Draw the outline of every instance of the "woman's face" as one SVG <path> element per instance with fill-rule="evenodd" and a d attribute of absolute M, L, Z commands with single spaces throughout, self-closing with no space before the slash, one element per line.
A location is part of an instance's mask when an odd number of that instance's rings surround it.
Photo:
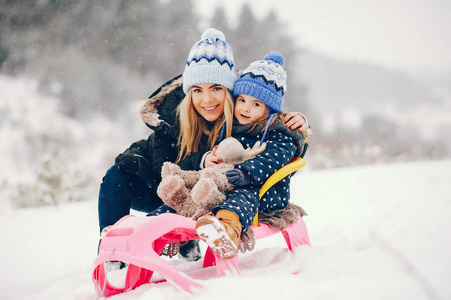
<path fill-rule="evenodd" d="M 192 94 L 192 99 L 194 107 L 199 114 L 208 122 L 214 122 L 222 116 L 224 112 L 224 107 L 226 95 L 226 88 L 221 85 L 209 83 L 202 83 L 191 86 Z"/>

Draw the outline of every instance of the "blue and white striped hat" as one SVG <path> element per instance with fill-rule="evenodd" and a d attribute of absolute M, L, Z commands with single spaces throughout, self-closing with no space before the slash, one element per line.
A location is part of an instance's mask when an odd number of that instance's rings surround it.
<path fill-rule="evenodd" d="M 269 53 L 261 60 L 253 62 L 244 70 L 235 83 L 233 91 L 234 98 L 240 94 L 248 95 L 256 98 L 266 104 L 270 109 L 270 114 L 281 111 L 283 102 L 283 97 L 286 91 L 287 86 L 286 83 L 287 75 L 283 68 L 285 60 L 282 54 L 274 51 Z"/>
<path fill-rule="evenodd" d="M 203 33 L 200 41 L 199 41 L 193 45 L 189 54 L 183 77 L 183 89 L 186 94 L 192 85 L 202 83 L 213 83 L 222 85 L 232 90 L 237 77 L 233 56 L 233 50 L 226 42 L 224 34 L 220 31 L 213 28 L 208 28 Z"/>

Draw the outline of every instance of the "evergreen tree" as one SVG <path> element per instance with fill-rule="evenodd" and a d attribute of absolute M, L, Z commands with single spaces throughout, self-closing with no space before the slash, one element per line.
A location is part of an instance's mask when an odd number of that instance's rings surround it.
<path fill-rule="evenodd" d="M 230 28 L 230 26 L 223 7 L 219 5 L 216 9 L 212 19 L 211 24 L 212 27 L 222 31 L 225 34 L 227 42 L 229 42 L 229 40 L 232 36 L 232 31 Z M 233 49 L 233 44 L 232 47 Z"/>
<path fill-rule="evenodd" d="M 234 55 L 237 69 L 242 70 L 253 61 L 261 57 L 265 54 L 265 50 L 261 50 L 263 45 L 262 40 L 266 37 L 261 35 L 258 26 L 258 21 L 253 14 L 247 2 L 242 8 L 241 13 L 240 11 L 237 27 L 231 31 L 231 38 L 229 40 L 234 50 Z"/>
<path fill-rule="evenodd" d="M 4 46 L 2 42 L 2 33 L 0 30 L 0 71 L 2 68 L 3 64 L 6 60 L 8 56 L 9 52 L 8 51 Z"/>
<path fill-rule="evenodd" d="M 287 87 L 287 93 L 284 99 L 286 108 L 290 110 L 302 111 L 307 114 L 308 108 L 306 97 L 306 90 L 303 84 L 296 79 L 296 73 L 294 68 L 297 64 L 297 58 L 300 52 L 294 41 L 287 33 L 286 26 L 279 21 L 276 14 L 272 11 L 264 18 L 260 20 L 255 17 L 249 5 L 245 4 L 240 12 L 238 26 L 231 31 L 229 40 L 234 50 L 235 61 L 238 69 L 241 70 L 248 66 L 251 62 L 261 59 L 270 51 L 279 51 L 285 56 L 285 69 L 288 74 Z"/>
<path fill-rule="evenodd" d="M 152 54 L 152 57 L 155 61 L 155 71 L 161 79 L 165 81 L 183 72 L 187 57 L 190 49 L 194 43 L 200 39 L 201 33 L 198 28 L 200 17 L 194 11 L 194 6 L 192 0 L 186 1 L 169 0 L 163 3 L 162 11 L 159 15 L 160 19 L 158 30 L 159 37 L 155 45 L 155 49 Z"/>

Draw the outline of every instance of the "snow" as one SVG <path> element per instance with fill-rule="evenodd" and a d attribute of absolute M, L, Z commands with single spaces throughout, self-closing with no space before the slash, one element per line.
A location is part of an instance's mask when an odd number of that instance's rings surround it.
<path fill-rule="evenodd" d="M 302 170 L 292 180 L 292 201 L 302 206 L 309 214 L 305 219 L 312 246 L 299 246 L 294 254 L 286 251 L 282 235 L 258 241 L 255 250 L 240 256 L 241 276 L 208 277 L 211 273 L 199 271 L 199 280 L 205 287 L 192 296 L 181 292 L 168 283 L 144 285 L 133 291 L 112 297 L 112 299 L 301 299 L 451 299 L 451 261 L 450 257 L 451 239 L 449 232 L 451 225 L 451 189 L 448 182 L 451 177 L 451 160 L 370 166 L 318 171 Z M 17 209 L 5 209 L 0 211 L 0 271 L 0 299 L 97 299 L 91 279 L 91 268 L 96 255 L 98 239 L 96 200 L 64 203 L 57 206 Z M 189 263 L 178 259 L 173 262 L 188 272 L 200 267 L 200 262 Z"/>
<path fill-rule="evenodd" d="M 87 120 L 78 120 L 68 117 L 62 112 L 65 102 L 39 90 L 39 80 L 26 77 L 12 77 L 0 74 L 0 152 L 2 159 L 0 169 L 0 210 L 15 207 L 57 203 L 90 199 L 95 199 L 98 186 L 96 182 L 100 181 L 106 170 L 113 162 L 115 157 L 133 142 L 147 135 L 149 131 L 137 115 L 137 101 L 129 101 L 131 111 L 125 111 L 123 116 L 110 120 L 96 112 Z"/>

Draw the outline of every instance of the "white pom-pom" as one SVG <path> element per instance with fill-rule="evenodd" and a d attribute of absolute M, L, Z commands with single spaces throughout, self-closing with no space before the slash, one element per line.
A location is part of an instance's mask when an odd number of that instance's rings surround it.
<path fill-rule="evenodd" d="M 204 39 L 209 39 L 214 40 L 212 39 L 218 38 L 222 40 L 222 41 L 226 41 L 225 38 L 224 34 L 220 31 L 216 29 L 212 28 L 207 28 L 203 33 L 201 37 L 202 41 Z"/>
<path fill-rule="evenodd" d="M 264 60 L 270 60 L 276 63 L 277 63 L 283 67 L 285 62 L 284 56 L 279 52 L 275 51 L 274 51 L 272 52 L 271 52 L 266 55 L 265 54 Z"/>

